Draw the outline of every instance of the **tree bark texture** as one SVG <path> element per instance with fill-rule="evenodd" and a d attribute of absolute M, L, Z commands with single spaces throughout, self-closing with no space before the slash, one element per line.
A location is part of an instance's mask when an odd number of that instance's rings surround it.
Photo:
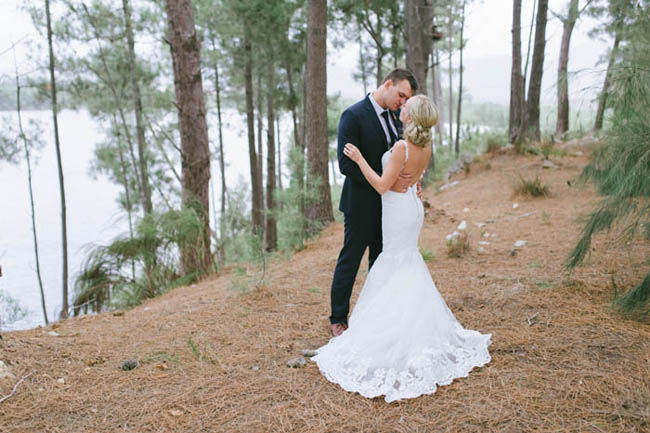
<path fill-rule="evenodd" d="M 224 146 L 222 128 L 223 130 L 221 106 L 221 92 L 219 67 L 215 60 L 214 68 L 215 72 L 215 84 L 218 126 L 219 154 L 219 165 L 221 176 L 221 200 L 219 226 L 219 255 L 222 267 L 225 263 L 225 245 L 226 229 L 225 225 L 226 221 L 226 202 L 227 190 L 225 174 L 225 165 Z"/>
<path fill-rule="evenodd" d="M 456 158 L 458 158 L 460 151 L 460 135 L 461 115 L 463 84 L 463 58 L 464 40 L 465 8 L 465 0 L 463 0 L 461 8 L 461 21 L 460 36 L 459 59 L 459 81 L 458 96 L 456 120 L 456 126 L 455 149 Z"/>
<path fill-rule="evenodd" d="M 273 93 L 274 78 L 270 76 L 267 97 L 267 174 L 266 197 L 266 207 L 267 211 L 266 218 L 265 241 L 266 251 L 277 251 L 277 240 L 276 205 L 275 200 L 276 178 L 276 173 L 275 160 L 276 156 L 275 147 L 275 111 Z"/>
<path fill-rule="evenodd" d="M 537 13 L 535 33 L 535 38 L 528 93 L 526 128 L 526 135 L 529 139 L 540 140 L 541 135 L 540 126 L 540 105 L 541 89 L 543 70 L 544 54 L 546 41 L 545 36 L 548 6 L 548 0 L 539 0 Z"/>
<path fill-rule="evenodd" d="M 561 135 L 569 130 L 569 106 L 568 83 L 568 67 L 570 42 L 572 34 L 578 15 L 578 4 L 579 0 L 570 0 L 568 14 L 566 18 L 562 20 L 563 24 L 563 30 L 558 64 L 557 87 L 557 100 L 558 108 L 556 128 L 556 134 Z"/>
<path fill-rule="evenodd" d="M 620 32 L 616 31 L 614 44 L 610 54 L 606 75 L 601 92 L 599 97 L 597 111 L 594 126 L 594 131 L 598 131 L 602 129 L 604 117 L 604 114 L 606 107 L 613 68 L 613 67 L 620 42 Z"/>
<path fill-rule="evenodd" d="M 246 34 L 244 41 L 245 63 L 244 69 L 245 87 L 245 92 L 247 119 L 247 124 L 249 148 L 249 161 L 251 176 L 252 200 L 252 223 L 254 233 L 261 233 L 263 229 L 262 206 L 262 193 L 259 187 L 262 184 L 260 179 L 261 175 L 258 170 L 257 155 L 255 147 L 255 131 L 253 95 L 252 60 L 251 55 L 252 49 L 251 42 Z"/>
<path fill-rule="evenodd" d="M 453 4 L 449 3 L 448 30 L 447 40 L 448 44 L 448 84 L 449 94 L 448 99 L 449 103 L 448 106 L 449 122 L 448 126 L 449 134 L 449 144 L 450 150 L 453 145 L 453 74 L 453 65 L 452 61 L 453 43 Z"/>
<path fill-rule="evenodd" d="M 327 100 L 326 89 L 327 82 L 326 43 L 327 9 L 327 0 L 309 0 L 308 16 L 306 92 L 305 118 L 309 125 L 307 129 L 308 179 L 308 186 L 317 190 L 316 199 L 310 202 L 306 209 L 306 216 L 311 220 L 326 224 L 334 220 L 329 183 L 328 158 Z"/>
<path fill-rule="evenodd" d="M 57 93 L 55 73 L 55 60 L 53 50 L 53 39 L 50 8 L 49 0 L 45 0 L 49 62 L 50 85 L 51 107 L 52 111 L 55 145 L 57 160 L 59 187 L 60 192 L 61 214 L 62 240 L 62 309 L 59 318 L 64 319 L 68 317 L 69 304 L 68 299 L 68 267 L 67 234 L 67 219 L 64 177 L 62 165 L 61 148 L 59 137 Z"/>
<path fill-rule="evenodd" d="M 181 143 L 181 161 L 183 181 L 182 190 L 183 207 L 194 209 L 203 223 L 200 245 L 181 249 L 181 257 L 184 273 L 207 271 L 211 263 L 210 242 L 209 207 L 210 157 L 206 116 L 203 94 L 200 55 L 200 44 L 196 30 L 191 0 L 166 0 L 168 31 L 174 75 L 174 82 L 180 129 Z"/>
<path fill-rule="evenodd" d="M 260 73 L 257 77 L 257 161 L 258 165 L 257 169 L 259 173 L 257 178 L 259 182 L 258 188 L 259 188 L 261 196 L 260 209 L 262 209 L 262 230 L 264 230 L 264 224 L 265 216 L 263 211 L 265 207 L 264 200 L 264 187 L 263 150 L 263 110 L 262 106 L 263 102 L 262 91 L 262 74 Z"/>
<path fill-rule="evenodd" d="M 141 200 L 145 214 L 151 214 L 153 209 L 152 205 L 151 190 L 149 184 L 147 165 L 145 154 L 145 150 L 146 146 L 144 128 L 142 117 L 143 108 L 137 76 L 136 62 L 134 46 L 134 38 L 132 26 L 131 9 L 129 4 L 129 0 L 122 0 L 123 11 L 124 15 L 128 49 L 129 61 L 129 69 L 136 124 L 137 139 L 138 149 L 140 182 L 142 186 L 140 190 L 141 196 Z"/>
<path fill-rule="evenodd" d="M 428 67 L 428 60 L 432 47 L 432 37 L 431 33 L 433 18 L 433 6 L 431 0 L 405 0 L 405 41 L 407 49 L 406 54 L 406 65 L 414 74 L 418 83 L 418 93 L 426 95 L 427 91 L 426 79 Z"/>
<path fill-rule="evenodd" d="M 513 7 L 512 44 L 512 59 L 510 93 L 509 122 L 508 134 L 510 143 L 519 143 L 521 139 L 521 130 L 524 105 L 524 79 L 521 73 L 522 54 L 521 51 L 521 12 L 522 0 L 513 0 Z"/>
<path fill-rule="evenodd" d="M 30 202 L 30 212 L 33 238 L 36 272 L 41 298 L 41 304 L 44 317 L 45 325 L 49 325 L 49 320 L 47 314 L 43 284 L 41 275 L 39 250 L 35 218 L 35 206 L 34 201 L 31 162 L 30 152 L 27 139 L 23 129 L 21 105 L 21 89 L 19 75 L 17 65 L 16 67 L 16 106 L 18 121 L 19 133 L 24 145 L 25 159 L 27 167 L 28 182 L 28 186 Z M 15 54 L 14 59 L 15 62 Z"/>

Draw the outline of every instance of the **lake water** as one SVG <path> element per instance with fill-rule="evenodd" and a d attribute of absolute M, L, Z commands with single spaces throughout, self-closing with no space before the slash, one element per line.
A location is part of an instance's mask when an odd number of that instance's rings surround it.
<path fill-rule="evenodd" d="M 121 212 L 116 201 L 121 188 L 102 177 L 94 179 L 88 174 L 95 144 L 104 138 L 101 128 L 86 111 L 62 111 L 59 116 L 59 125 L 67 203 L 70 292 L 72 297 L 72 280 L 79 271 L 88 247 L 94 244 L 106 243 L 117 235 L 129 231 L 125 214 Z M 14 323 L 8 324 L 0 317 L 0 329 L 25 329 L 44 324 L 40 296 L 35 267 L 26 164 L 12 165 L 0 161 L 0 264 L 3 274 L 0 278 L 0 292 L 17 299 L 28 315 Z M 32 154 L 33 185 L 40 261 L 48 315 L 50 321 L 58 318 L 62 303 L 62 278 L 60 200 L 55 149 L 53 144 L 51 112 L 47 111 L 23 112 L 23 124 L 27 125 L 30 120 L 36 120 L 42 124 L 44 147 Z M 239 182 L 248 183 L 248 153 L 247 140 L 242 131 L 234 126 L 245 124 L 237 113 L 225 113 L 224 136 L 228 166 L 226 170 L 227 183 L 232 187 Z M 0 113 L 0 128 L 9 123 L 16 130 L 17 115 L 12 112 Z M 212 164 L 212 175 L 216 180 L 219 175 L 217 162 Z M 215 185 L 215 196 L 220 197 L 219 181 Z M 210 138 L 216 138 L 216 128 L 210 130 Z M 210 117 L 208 125 L 216 125 L 216 120 Z M 282 130 L 284 138 L 289 136 Z"/>

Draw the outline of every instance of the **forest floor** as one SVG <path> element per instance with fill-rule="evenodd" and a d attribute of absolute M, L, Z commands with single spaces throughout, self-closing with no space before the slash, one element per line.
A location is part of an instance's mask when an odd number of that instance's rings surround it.
<path fill-rule="evenodd" d="M 616 232 L 596 236 L 589 260 L 569 275 L 562 267 L 581 230 L 580 219 L 600 200 L 591 185 L 577 186 L 577 177 L 588 160 L 589 145 L 574 142 L 557 145 L 556 168 L 542 169 L 541 156 L 517 155 L 510 150 L 487 156 L 450 180 L 459 182 L 441 191 L 437 184 L 424 192 L 430 204 L 419 243 L 438 288 L 462 326 L 492 334 L 492 362 L 430 395 L 388 404 L 381 398 L 369 399 L 345 391 L 325 379 L 312 361 L 302 368 L 288 368 L 287 360 L 300 356 L 300 349 L 314 349 L 328 342 L 329 286 L 342 239 L 342 224 L 334 222 L 300 252 L 272 257 L 262 276 L 260 266 L 238 266 L 191 286 L 179 288 L 130 310 L 74 318 L 42 328 L 4 334 L 0 342 L 0 357 L 19 379 L 27 376 L 0 405 L 0 432 L 14 432 L 420 432 L 650 432 L 650 324 L 620 317 L 610 308 L 614 289 L 627 290 L 641 281 L 650 252 L 647 241 L 616 242 Z M 549 188 L 552 196 L 535 199 L 512 195 L 520 174 L 528 178 L 538 175 Z M 448 258 L 445 237 L 466 220 L 471 249 L 462 258 Z M 367 272 L 365 259 L 354 290 L 355 300 Z M 121 369 L 122 362 L 132 358 L 138 366 L 128 372 Z M 511 253 L 516 240 L 526 240 L 526 245 Z M 14 388 L 5 384 L 0 399 Z"/>

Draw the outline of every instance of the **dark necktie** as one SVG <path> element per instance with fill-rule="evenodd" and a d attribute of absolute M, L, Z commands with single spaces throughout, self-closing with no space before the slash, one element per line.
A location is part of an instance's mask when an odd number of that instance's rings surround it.
<path fill-rule="evenodd" d="M 390 142 L 388 144 L 388 148 L 391 148 L 394 144 L 396 142 L 397 138 L 391 126 L 391 124 L 389 118 L 389 110 L 385 110 L 385 111 L 381 113 L 381 115 L 384 119 L 389 133 L 390 138 Z"/>

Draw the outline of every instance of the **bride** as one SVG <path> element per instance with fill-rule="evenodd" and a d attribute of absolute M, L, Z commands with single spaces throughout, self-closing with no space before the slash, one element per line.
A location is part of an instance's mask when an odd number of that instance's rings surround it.
<path fill-rule="evenodd" d="M 338 337 L 333 338 L 324 346 L 318 349 L 314 360 L 325 377 L 350 392 L 357 392 L 368 398 L 384 395 L 387 402 L 434 393 L 439 385 L 450 384 L 455 378 L 467 376 L 474 367 L 481 366 L 491 361 L 488 348 L 492 336 L 463 328 L 455 318 L 438 291 L 418 249 L 418 239 L 424 216 L 422 204 L 413 185 L 404 193 L 389 191 L 401 171 L 411 175 L 411 179 L 420 179 L 432 154 L 431 129 L 437 122 L 437 112 L 432 102 L 422 94 L 409 99 L 399 115 L 405 127 L 404 140 L 398 142 L 382 156 L 383 175 L 379 176 L 369 165 L 354 145 L 347 144 L 344 151 L 346 156 L 357 163 L 366 179 L 382 197 L 382 220 L 383 252 L 379 255 L 371 269 L 349 320 L 349 328 Z"/>

